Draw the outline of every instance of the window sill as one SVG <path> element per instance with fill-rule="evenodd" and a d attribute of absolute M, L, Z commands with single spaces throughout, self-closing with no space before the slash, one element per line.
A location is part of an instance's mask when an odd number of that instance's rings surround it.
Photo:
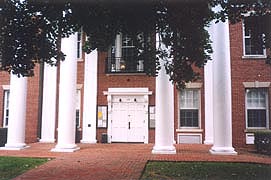
<path fill-rule="evenodd" d="M 85 60 L 83 58 L 79 58 L 78 57 L 77 62 L 83 62 Z"/>
<path fill-rule="evenodd" d="M 261 59 L 265 59 L 268 57 L 265 55 L 244 55 L 243 54 L 242 59 L 258 59 L 256 60 Z"/>
<path fill-rule="evenodd" d="M 176 129 L 176 132 L 195 132 L 202 133 L 203 131 L 203 129 L 190 128 L 187 128 L 183 129 Z"/>
<path fill-rule="evenodd" d="M 113 72 L 111 73 L 106 73 L 107 76 L 112 76 L 110 75 L 115 76 L 121 76 L 125 75 L 126 77 L 126 75 L 131 76 L 138 75 L 142 76 L 147 74 L 143 72 L 137 72 L 139 73 L 134 72 L 128 73 L 130 72 Z"/>
<path fill-rule="evenodd" d="M 265 128 L 248 128 L 250 129 L 245 129 L 244 132 L 247 133 L 254 133 L 258 131 L 266 131 L 271 129 Z"/>

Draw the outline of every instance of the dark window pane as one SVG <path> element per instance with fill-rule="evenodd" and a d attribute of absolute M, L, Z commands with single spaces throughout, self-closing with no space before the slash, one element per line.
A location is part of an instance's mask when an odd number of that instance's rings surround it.
<path fill-rule="evenodd" d="M 260 110 L 248 109 L 248 113 L 247 111 L 248 117 L 248 127 L 266 127 L 266 110 Z"/>
<path fill-rule="evenodd" d="M 198 118 L 198 110 L 190 109 L 181 109 L 180 112 L 180 126 L 183 127 L 199 127 Z"/>
<path fill-rule="evenodd" d="M 263 31 L 263 24 L 259 18 L 260 17 L 248 17 L 244 19 L 245 37 L 245 51 L 246 55 L 262 55 L 264 54 L 264 50 Z"/>
<path fill-rule="evenodd" d="M 117 46 L 121 48 L 117 50 L 115 44 L 114 46 L 115 40 L 112 45 L 112 46 L 109 50 L 109 57 L 107 58 L 106 71 L 108 73 L 140 73 L 144 72 L 144 60 L 140 58 L 139 58 L 137 50 L 134 45 L 133 41 L 129 36 L 124 34 L 123 36 L 122 34 L 122 43 Z M 121 57 L 116 57 L 116 52 L 118 52 L 121 51 Z"/>
<path fill-rule="evenodd" d="M 6 109 L 6 117 L 4 118 L 6 118 L 5 122 L 5 126 L 8 126 L 9 114 L 9 109 Z"/>
<path fill-rule="evenodd" d="M 76 127 L 79 127 L 80 121 L 79 123 L 80 119 L 80 112 L 77 108 L 76 113 Z"/>

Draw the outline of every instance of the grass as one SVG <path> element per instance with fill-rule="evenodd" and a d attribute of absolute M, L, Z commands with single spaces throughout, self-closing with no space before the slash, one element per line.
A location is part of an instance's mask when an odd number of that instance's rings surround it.
<path fill-rule="evenodd" d="M 141 180 L 170 180 L 174 179 L 183 180 L 267 180 L 271 179 L 271 165 L 258 164 L 248 163 L 233 163 L 211 162 L 161 162 L 152 161 L 148 162 L 142 175 Z"/>
<path fill-rule="evenodd" d="M 0 180 L 6 180 L 11 179 L 27 171 L 28 170 L 35 168 L 40 165 L 48 161 L 48 159 L 36 158 L 28 158 L 10 157 L 0 157 Z"/>

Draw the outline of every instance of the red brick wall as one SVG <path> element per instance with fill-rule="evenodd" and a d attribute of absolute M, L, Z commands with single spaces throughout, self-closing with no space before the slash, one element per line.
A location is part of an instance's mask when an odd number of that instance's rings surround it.
<path fill-rule="evenodd" d="M 37 140 L 38 120 L 38 116 L 39 86 L 39 67 L 38 64 L 34 71 L 35 72 L 35 76 L 34 77 L 30 77 L 28 78 L 27 97 L 27 102 L 26 109 L 27 107 L 26 116 L 26 130 L 25 139 L 26 143 L 36 142 Z M 8 73 L 6 72 L 0 72 L 0 99 L 1 97 L 0 104 L 0 127 L 2 127 L 3 123 L 3 90 L 2 85 L 9 85 L 10 83 L 10 77 Z"/>
<path fill-rule="evenodd" d="M 123 88 L 144 87 L 148 87 L 150 92 L 151 90 L 153 94 L 149 96 L 149 105 L 154 105 L 155 103 L 155 79 L 154 77 L 150 77 L 146 75 L 138 75 L 134 74 L 130 75 L 129 74 L 119 75 L 113 75 L 105 74 L 105 60 L 107 56 L 107 53 L 103 52 L 99 52 L 98 55 L 99 59 L 98 68 L 98 105 L 106 105 L 108 104 L 107 100 L 107 96 L 103 95 L 103 91 L 108 91 L 108 88 Z M 154 133 L 152 129 L 149 133 L 150 137 L 149 138 L 150 142 L 154 142 Z M 98 140 L 101 136 L 101 133 L 107 131 L 98 128 L 97 132 L 97 136 Z"/>
<path fill-rule="evenodd" d="M 244 132 L 246 128 L 245 109 L 245 88 L 242 82 L 250 82 L 259 81 L 270 82 L 271 78 L 271 66 L 266 64 L 264 59 L 242 59 L 243 51 L 242 26 L 242 22 L 234 25 L 230 25 L 230 39 L 231 61 L 232 87 L 232 119 L 233 141 L 233 146 L 238 147 L 247 147 L 245 143 L 245 134 Z M 270 96 L 270 88 L 269 90 L 269 98 Z"/>
<path fill-rule="evenodd" d="M 204 130 L 203 131 L 203 132 L 199 134 L 202 134 L 202 142 L 204 141 L 205 135 L 205 110 L 204 106 L 205 100 L 204 93 L 204 81 L 203 83 L 204 77 L 204 69 L 194 68 L 195 71 L 199 73 L 200 73 L 200 79 L 199 79 L 195 82 L 200 82 L 202 83 L 202 87 L 200 89 L 200 99 L 201 97 L 200 104 L 201 102 L 200 107 L 200 129 Z M 179 101 L 179 90 L 175 88 L 174 93 L 174 139 L 178 144 L 178 140 L 177 133 L 178 135 L 177 129 L 181 129 L 179 127 Z M 182 134 L 189 133 L 196 133 L 192 131 L 191 132 L 187 131 L 186 132 L 182 132 Z"/>
<path fill-rule="evenodd" d="M 149 128 L 149 143 L 155 143 L 155 128 Z"/>
<path fill-rule="evenodd" d="M 3 97 L 4 99 L 4 93 L 3 95 L 4 89 L 3 90 L 2 85 L 8 85 L 10 84 L 10 80 L 9 73 L 2 71 L 0 71 L 0 127 L 3 127 L 3 107 L 4 109 L 3 105 L 4 101 Z"/>
<path fill-rule="evenodd" d="M 83 116 L 83 111 L 84 111 L 83 107 L 84 95 L 84 67 L 85 61 L 78 61 L 77 66 L 77 84 L 78 84 L 82 85 L 81 92 L 81 98 L 80 103 L 81 101 L 80 110 L 81 108 L 80 117 L 80 127 L 77 129 L 79 138 L 76 138 L 81 140 L 82 138 L 82 132 Z M 79 142 L 78 140 L 77 142 Z"/>
<path fill-rule="evenodd" d="M 28 143 L 37 142 L 38 124 L 38 115 L 39 109 L 38 111 L 39 99 L 39 87 L 40 69 L 38 65 L 37 65 L 34 70 L 35 76 L 31 77 L 28 78 L 27 95 L 27 104 L 26 109 L 27 107 L 26 116 L 26 135 L 25 133 L 26 140 L 25 138 L 26 143 Z"/>

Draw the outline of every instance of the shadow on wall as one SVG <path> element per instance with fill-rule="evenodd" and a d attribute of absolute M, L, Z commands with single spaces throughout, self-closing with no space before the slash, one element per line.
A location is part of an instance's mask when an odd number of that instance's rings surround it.
<path fill-rule="evenodd" d="M 7 141 L 7 128 L 0 128 L 0 147 L 5 146 L 5 145 Z"/>

